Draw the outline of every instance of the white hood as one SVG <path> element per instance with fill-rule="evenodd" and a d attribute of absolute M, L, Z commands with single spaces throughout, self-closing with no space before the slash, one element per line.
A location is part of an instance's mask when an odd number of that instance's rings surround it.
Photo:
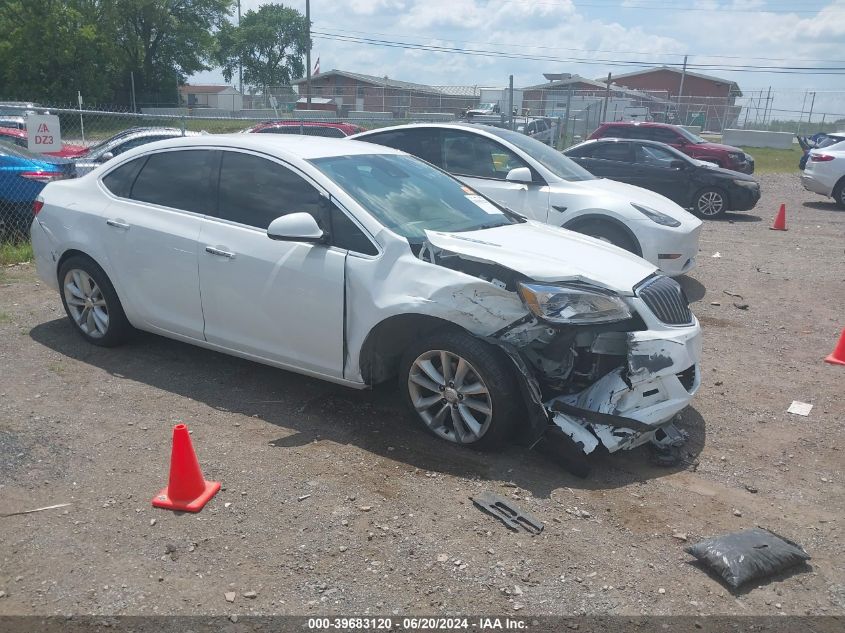
<path fill-rule="evenodd" d="M 661 212 L 682 222 L 694 221 L 699 224 L 700 221 L 673 201 L 658 193 L 639 187 L 625 183 L 605 178 L 601 178 L 584 182 L 589 186 L 604 193 L 608 193 L 628 204 L 635 202 Z"/>
<path fill-rule="evenodd" d="M 425 231 L 429 242 L 434 247 L 475 260 L 500 265 L 520 273 L 533 280 L 544 282 L 582 281 L 625 295 L 632 295 L 634 286 L 657 271 L 656 267 L 635 255 L 602 241 L 558 227 L 528 221 L 523 223 L 470 232 L 450 233 Z"/>

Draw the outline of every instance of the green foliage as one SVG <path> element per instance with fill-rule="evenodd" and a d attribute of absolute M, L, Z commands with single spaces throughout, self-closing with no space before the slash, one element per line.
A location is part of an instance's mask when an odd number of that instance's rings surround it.
<path fill-rule="evenodd" d="M 224 78 L 229 82 L 237 73 L 239 65 L 242 59 L 245 83 L 262 87 L 265 93 L 268 86 L 287 84 L 302 77 L 305 71 L 303 57 L 309 44 L 308 25 L 305 16 L 294 9 L 281 5 L 261 5 L 258 11 L 250 10 L 243 15 L 240 25 L 223 24 L 217 34 L 217 60 L 223 69 Z"/>
<path fill-rule="evenodd" d="M 130 100 L 130 71 L 135 74 L 136 97 L 138 102 L 158 101 L 177 102 L 177 84 L 194 72 L 206 69 L 215 49 L 215 32 L 231 13 L 235 0 L 0 0 L 0 98 L 42 101 L 49 104 L 74 103 L 80 90 L 87 103 L 108 102 L 129 104 Z"/>

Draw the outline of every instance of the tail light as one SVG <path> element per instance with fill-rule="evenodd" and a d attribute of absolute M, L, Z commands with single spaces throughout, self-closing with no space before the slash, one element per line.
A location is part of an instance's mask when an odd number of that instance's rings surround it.
<path fill-rule="evenodd" d="M 824 154 L 810 154 L 810 160 L 814 162 L 828 162 L 834 160 L 835 156 Z"/>
<path fill-rule="evenodd" d="M 66 174 L 59 172 L 33 171 L 19 173 L 21 177 L 43 183 L 47 183 L 67 178 Z"/>
<path fill-rule="evenodd" d="M 33 202 L 33 216 L 37 216 L 43 207 L 44 203 L 43 199 L 39 195 Z"/>

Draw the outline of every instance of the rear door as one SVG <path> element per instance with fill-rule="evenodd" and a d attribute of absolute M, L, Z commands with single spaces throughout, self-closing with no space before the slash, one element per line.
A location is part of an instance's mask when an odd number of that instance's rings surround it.
<path fill-rule="evenodd" d="M 101 235 L 118 288 L 123 292 L 134 314 L 143 321 L 144 328 L 196 339 L 203 339 L 203 318 L 199 290 L 197 241 L 203 216 L 211 210 L 214 200 L 210 193 L 214 152 L 206 149 L 183 149 L 159 152 L 130 161 L 111 171 L 102 178 L 102 184 L 111 194 L 111 201 L 104 214 Z"/>

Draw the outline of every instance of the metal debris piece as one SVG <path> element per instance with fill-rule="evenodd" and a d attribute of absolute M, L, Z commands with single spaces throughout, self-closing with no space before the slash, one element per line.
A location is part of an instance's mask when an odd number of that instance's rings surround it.
<path fill-rule="evenodd" d="M 534 535 L 540 534 L 544 528 L 544 524 L 531 515 L 521 510 L 510 501 L 490 491 L 485 491 L 471 499 L 476 507 L 503 522 L 505 526 L 514 531 L 518 531 L 520 527 L 526 531 Z"/>
<path fill-rule="evenodd" d="M 742 303 L 742 304 L 734 302 L 732 305 L 738 309 L 743 310 L 743 311 L 748 310 L 749 306 L 749 304 Z"/>
<path fill-rule="evenodd" d="M 804 416 L 808 416 L 813 406 L 812 404 L 807 403 L 799 401 L 793 401 L 787 410 L 788 413 Z"/>
<path fill-rule="evenodd" d="M 729 296 L 734 297 L 741 299 L 745 298 L 741 295 L 737 293 L 733 293 L 729 291 L 723 289 L 723 293 Z"/>
<path fill-rule="evenodd" d="M 715 258 L 720 258 L 722 257 L 720 253 L 721 252 L 716 252 L 710 257 Z"/>
<path fill-rule="evenodd" d="M 70 503 L 65 503 L 42 507 L 34 509 L 15 512 L 7 513 L 0 515 L 2 518 L 33 513 L 54 509 L 65 507 L 71 505 Z"/>

